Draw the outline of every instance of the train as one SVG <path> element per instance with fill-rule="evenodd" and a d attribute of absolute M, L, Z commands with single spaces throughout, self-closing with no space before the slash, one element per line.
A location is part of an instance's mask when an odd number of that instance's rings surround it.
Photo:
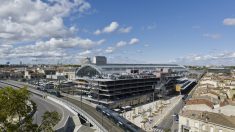
<path fill-rule="evenodd" d="M 124 118 L 114 111 L 102 105 L 97 105 L 96 108 L 96 110 L 113 121 L 116 124 L 120 127 L 126 132 L 144 132 L 143 130 L 134 124 Z"/>

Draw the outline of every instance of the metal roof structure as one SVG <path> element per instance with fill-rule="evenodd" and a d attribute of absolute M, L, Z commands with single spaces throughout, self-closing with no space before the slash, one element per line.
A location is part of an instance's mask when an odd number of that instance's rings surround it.
<path fill-rule="evenodd" d="M 155 71 L 157 70 L 167 68 L 165 69 L 170 69 L 173 71 L 178 72 L 182 72 L 187 71 L 185 67 L 175 64 L 110 64 L 100 65 L 90 64 L 86 64 L 79 68 L 76 72 L 78 76 L 85 76 L 102 75 L 107 74 L 120 73 L 124 73 L 128 71 L 126 70 L 134 70 L 151 71 Z"/>

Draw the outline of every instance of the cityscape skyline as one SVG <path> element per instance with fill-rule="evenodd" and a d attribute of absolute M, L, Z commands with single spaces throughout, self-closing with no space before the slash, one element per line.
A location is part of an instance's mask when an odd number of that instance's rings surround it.
<path fill-rule="evenodd" d="M 99 55 L 107 56 L 108 62 L 113 63 L 174 63 L 186 65 L 235 65 L 235 45 L 233 44 L 235 31 L 235 21 L 234 8 L 235 2 L 231 0 L 224 2 L 217 0 L 209 0 L 201 2 L 185 1 L 187 0 L 177 1 L 139 1 L 133 4 L 133 1 L 127 1 L 123 2 L 117 1 L 105 1 L 105 4 L 97 1 L 85 0 L 76 0 L 72 1 L 62 0 L 35 0 L 37 1 L 23 0 L 20 1 L 14 0 L 3 1 L 0 7 L 0 63 L 4 64 L 8 61 L 19 64 L 21 60 L 25 64 L 34 64 L 36 59 L 41 63 L 49 63 L 79 64 L 81 58 Z"/>
<path fill-rule="evenodd" d="M 145 132 L 200 132 L 235 132 L 235 16 L 235 0 L 229 0 L 177 0 L 134 0 L 39 0 L 0 0 L 0 110 L 0 131 L 33 132 Z"/>

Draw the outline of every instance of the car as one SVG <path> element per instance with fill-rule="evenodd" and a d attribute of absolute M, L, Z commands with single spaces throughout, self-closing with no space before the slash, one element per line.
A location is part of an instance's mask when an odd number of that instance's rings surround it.
<path fill-rule="evenodd" d="M 183 96 L 182 99 L 185 100 L 187 99 L 188 95 L 187 94 Z"/>
<path fill-rule="evenodd" d="M 179 120 L 179 115 L 178 114 L 174 114 L 175 116 L 175 118 L 174 118 L 177 123 Z"/>

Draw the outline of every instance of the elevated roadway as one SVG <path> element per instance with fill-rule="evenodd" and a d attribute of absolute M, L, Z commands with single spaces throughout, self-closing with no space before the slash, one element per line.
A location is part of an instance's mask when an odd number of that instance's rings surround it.
<path fill-rule="evenodd" d="M 74 99 L 68 96 L 64 97 L 61 98 L 65 100 L 66 100 L 71 103 L 78 107 L 84 111 L 92 117 L 100 124 L 109 132 L 124 132 L 124 130 L 111 121 L 111 120 L 104 116 L 93 107 L 81 101 L 77 100 Z M 35 87 L 29 84 L 24 83 L 20 82 L 12 81 L 8 80 L 10 81 L 6 81 L 9 83 L 23 87 L 23 86 L 27 86 L 32 89 L 35 89 L 36 91 Z"/>
<path fill-rule="evenodd" d="M 74 114 L 65 108 L 57 104 L 52 102 L 52 101 L 45 99 L 42 98 L 34 94 L 31 94 L 30 99 L 31 100 L 36 103 L 37 107 L 37 110 L 33 117 L 33 123 L 40 125 L 42 121 L 42 115 L 47 111 L 51 111 L 49 112 L 56 111 L 61 114 L 61 119 L 57 125 L 53 128 L 56 130 L 60 129 L 62 125 L 63 127 L 66 122 L 67 122 L 67 118 L 70 116 L 74 116 Z M 1 88 L 5 87 L 10 86 L 14 88 L 17 88 L 5 83 L 2 82 L 4 81 L 0 81 L 0 88 Z"/>

